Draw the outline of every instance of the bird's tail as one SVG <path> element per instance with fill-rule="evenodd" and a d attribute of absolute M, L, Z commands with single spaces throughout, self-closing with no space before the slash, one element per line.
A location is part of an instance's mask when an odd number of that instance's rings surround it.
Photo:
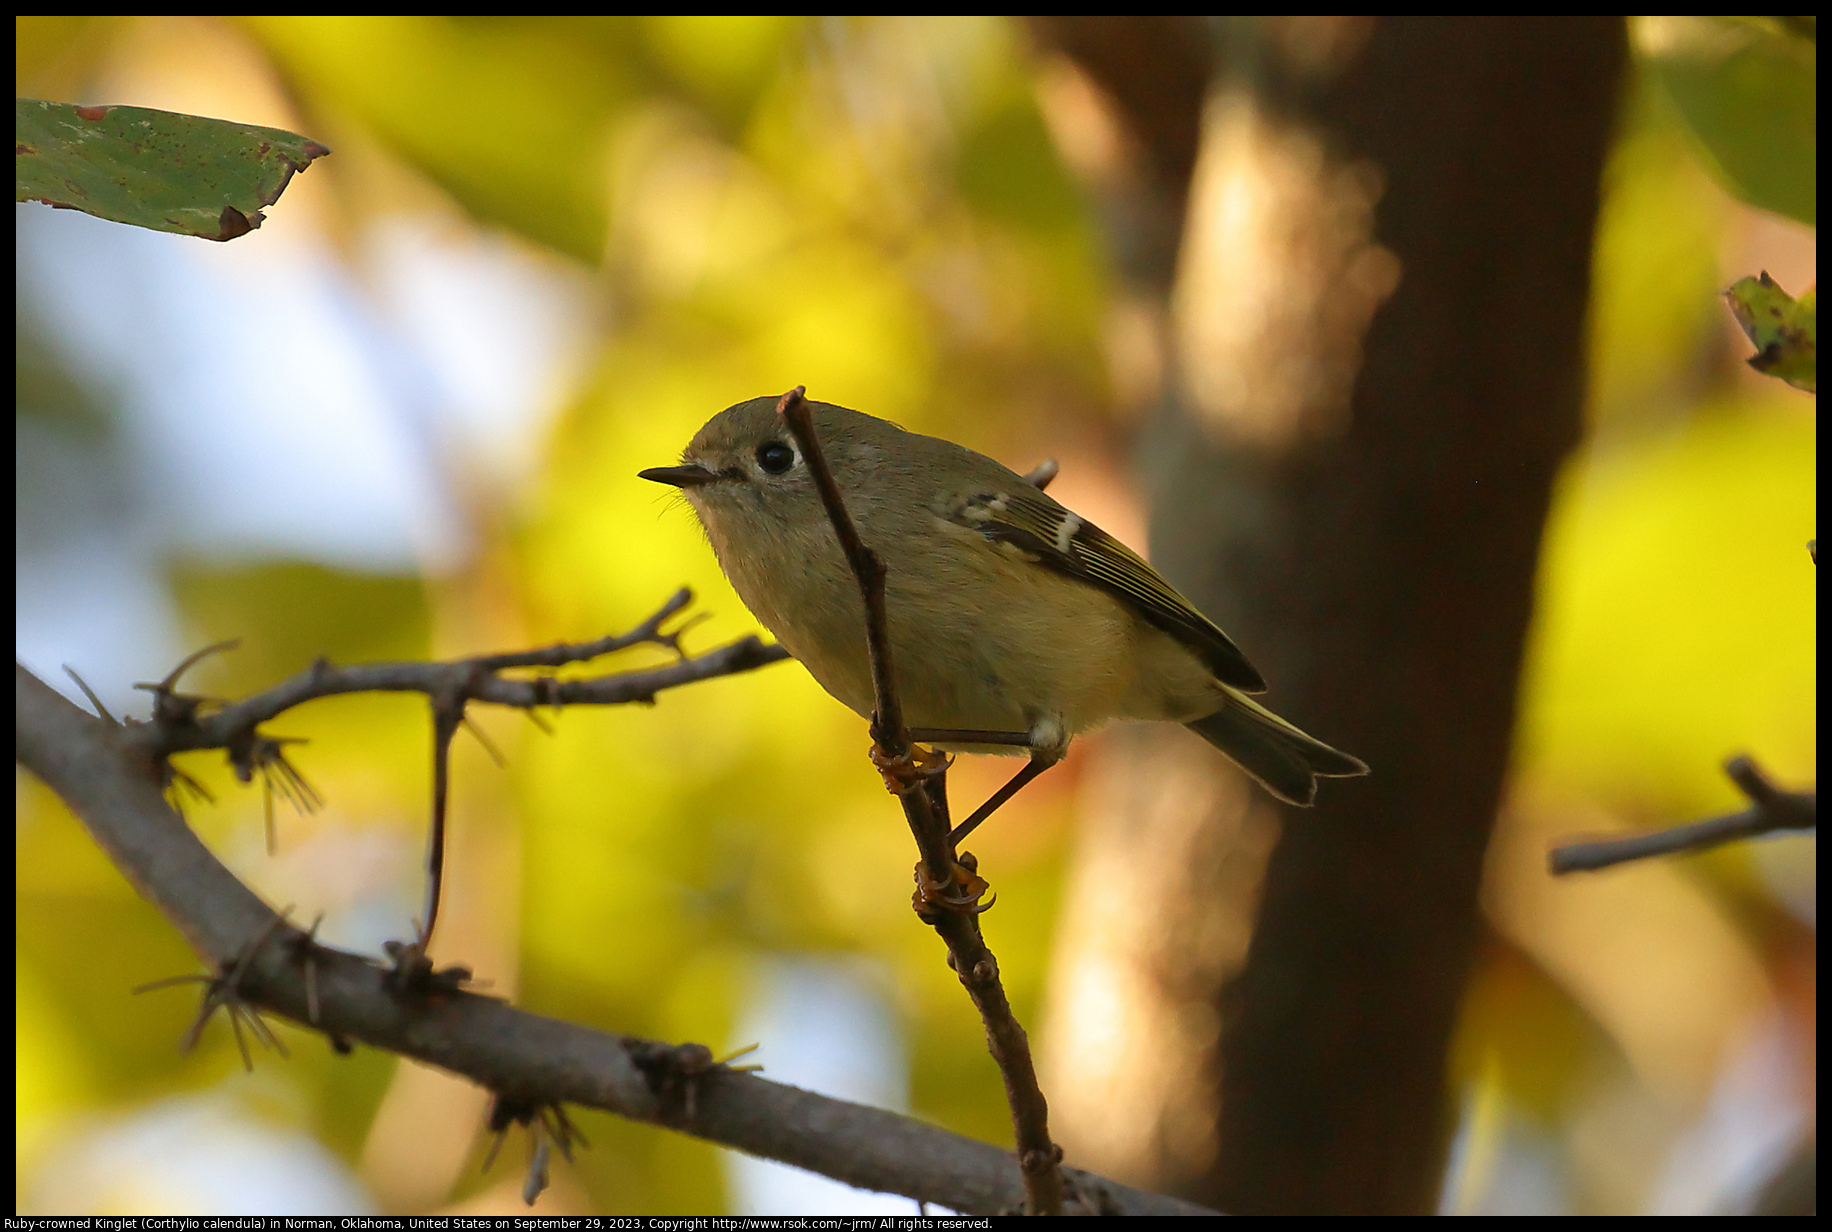
<path fill-rule="evenodd" d="M 1350 777 L 1368 774 L 1368 766 L 1355 757 L 1322 743 L 1238 692 L 1228 688 L 1228 702 L 1220 711 L 1186 725 L 1216 747 L 1279 799 L 1295 805 L 1310 806 L 1315 799 L 1317 777 Z"/>

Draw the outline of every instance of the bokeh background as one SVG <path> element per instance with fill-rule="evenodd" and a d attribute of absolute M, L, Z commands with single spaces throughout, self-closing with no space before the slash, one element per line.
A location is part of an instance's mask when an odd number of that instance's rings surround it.
<path fill-rule="evenodd" d="M 685 509 L 633 472 L 668 461 L 715 410 L 792 386 L 983 450 L 1020 470 L 1057 457 L 1056 496 L 1131 544 L 1148 547 L 1131 451 L 1164 361 L 1119 281 L 1077 166 L 1102 139 L 1071 66 L 1003 19 L 422 19 L 18 18 L 19 95 L 157 107 L 293 129 L 331 146 L 251 235 L 224 246 L 16 206 L 17 657 L 67 694 L 72 665 L 117 713 L 146 713 L 133 688 L 213 640 L 243 639 L 189 678 L 216 696 L 261 689 L 311 661 L 455 655 L 593 637 L 635 624 L 684 584 L 698 595 L 695 650 L 755 631 Z M 1508 804 L 1495 832 L 1484 895 L 1489 930 L 1452 1056 L 1463 1111 L 1442 1201 L 1446 1212 L 1605 1213 L 1717 1210 L 1758 1187 L 1814 1123 L 1815 840 L 1778 838 L 1570 883 L 1544 877 L 1544 849 L 1560 835 L 1675 822 L 1739 807 L 1719 764 L 1745 750 L 1789 785 L 1815 778 L 1814 401 L 1751 372 L 1718 291 L 1762 268 L 1793 292 L 1817 279 L 1813 229 L 1737 203 L 1710 176 L 1669 100 L 1638 61 L 1623 95 L 1596 244 L 1586 442 L 1565 471 L 1548 530 Z M 519 715 L 475 714 L 508 764 L 459 739 L 448 910 L 436 948 L 530 1009 L 613 1031 L 758 1051 L 766 1076 L 889 1107 L 1001 1144 L 1010 1124 L 977 1019 L 907 904 L 912 851 L 898 813 L 866 763 L 864 725 L 788 664 L 663 695 L 657 706 L 566 711 L 545 735 Z M 197 963 L 42 786 L 17 776 L 17 1209 L 22 1213 L 516 1212 L 522 1140 L 485 1174 L 484 1092 L 367 1049 L 345 1058 L 286 1026 L 292 1058 L 262 1056 L 248 1076 L 222 1023 L 179 1056 L 193 998 L 129 990 Z M 295 761 L 328 803 L 309 817 L 278 811 L 279 854 L 265 853 L 262 798 L 207 755 L 183 763 L 216 797 L 186 816 L 229 865 L 334 943 L 375 953 L 417 914 L 429 791 L 428 716 L 415 699 L 364 697 L 312 703 L 272 726 L 308 740 Z M 668 1133 L 578 1111 L 592 1148 L 558 1170 L 540 1213 L 912 1213 L 910 1201 L 858 1192 Z M 1069 910 L 1061 887 L 1099 736 L 1004 810 L 974 843 L 1000 894 L 986 927 L 1022 1022 L 1046 1025 L 1053 943 Z M 960 800 L 987 793 L 1010 767 L 962 762 L 953 775 Z"/>

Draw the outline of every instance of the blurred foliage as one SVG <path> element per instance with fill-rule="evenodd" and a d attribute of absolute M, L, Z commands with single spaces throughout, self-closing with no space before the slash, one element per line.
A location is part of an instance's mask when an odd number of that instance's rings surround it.
<path fill-rule="evenodd" d="M 263 561 L 236 568 L 199 560 L 176 560 L 170 566 L 171 584 L 195 634 L 203 644 L 242 638 L 242 630 L 261 629 L 259 642 L 247 639 L 196 671 L 225 696 L 235 696 L 263 689 L 310 667 L 320 657 L 343 665 L 374 660 L 426 658 L 431 650 L 431 613 L 424 583 L 418 578 L 363 575 L 298 561 Z"/>
<path fill-rule="evenodd" d="M 688 636 L 694 651 L 755 631 L 681 502 L 633 473 L 672 460 L 705 418 L 732 402 L 806 382 L 813 394 L 957 439 L 1020 467 L 1069 449 L 1064 486 L 1103 466 L 1101 442 L 1124 443 L 1101 342 L 1113 284 L 1087 205 L 1050 144 L 1021 30 L 997 19 L 267 17 L 210 25 L 283 86 L 297 126 L 345 152 L 314 166 L 347 216 L 324 225 L 360 270 L 360 233 L 386 211 L 429 210 L 569 255 L 610 303 L 593 361 L 548 431 L 536 484 L 494 497 L 465 487 L 480 541 L 470 561 L 443 577 L 371 577 L 299 560 L 221 561 L 178 552 L 162 566 L 190 647 L 241 637 L 186 681 L 225 696 L 268 686 L 323 654 L 338 661 L 482 652 L 627 629 L 684 583 L 713 618 Z M 1549 529 L 1517 757 L 1521 782 L 1652 823 L 1734 805 L 1718 762 L 1746 748 L 1788 782 L 1812 778 L 1816 758 L 1813 576 L 1800 545 L 1814 533 L 1815 427 L 1798 394 L 1746 392 L 1719 312 L 1727 241 L 1745 217 L 1698 163 L 1666 65 L 1630 90 L 1607 180 L 1595 261 L 1589 412 L 1597 440 L 1563 484 Z M 510 763 L 502 773 L 460 736 L 456 832 L 501 839 L 478 869 L 454 872 L 456 929 L 467 877 L 511 894 L 500 988 L 528 1008 L 602 1028 L 726 1048 L 772 954 L 869 955 L 906 1027 L 913 1113 L 1000 1144 L 1011 1129 L 979 1023 L 908 904 L 913 848 L 865 756 L 865 726 L 791 664 L 664 694 L 655 707 L 571 708 L 543 735 L 518 715 L 477 716 Z M 98 1115 L 221 1082 L 240 1067 L 226 1030 L 213 1025 L 192 1057 L 173 1053 L 193 1006 L 179 991 L 130 1000 L 128 988 L 196 964 L 40 786 L 18 785 L 17 1063 L 21 1185 Z M 372 948 L 417 912 L 429 779 L 425 700 L 390 696 L 317 701 L 270 726 L 311 740 L 293 758 L 330 803 L 312 818 L 280 814 L 280 858 L 261 853 L 261 791 L 236 784 L 219 754 L 184 759 L 218 804 L 188 806 L 191 823 L 274 903 L 327 911 L 326 936 Z M 1497 944 L 1472 986 L 1456 1064 L 1547 1125 L 1564 1123 L 1626 1047 L 1525 949 Z M 1001 898 L 985 924 L 1022 1022 L 1037 1021 L 1080 762 L 1075 757 L 1005 809 L 972 843 Z M 706 1213 L 724 1202 L 718 1150 L 689 1139 L 583 1112 L 590 1148 L 537 1213 Z M 286 1027 L 296 1057 L 257 1065 L 295 1098 L 258 1116 L 313 1133 L 356 1167 L 394 1064 L 366 1049 L 344 1059 Z M 135 30 L 174 19 L 20 18 L 15 28 L 20 90 L 106 102 Z M 17 385 L 22 416 L 106 423 L 121 412 L 105 386 L 71 381 L 21 328 Z M 1694 861 L 1700 892 L 1767 901 L 1748 859 Z M 140 75 L 206 78 L 219 67 L 178 37 Z M 487 1178 L 476 1145 L 458 1177 L 458 1201 L 483 1201 L 521 1151 L 515 1142 Z M 964 758 L 952 777 L 959 801 L 982 798 L 1011 766 Z M 642 650 L 591 671 L 655 661 Z"/>
<path fill-rule="evenodd" d="M 568 23 L 522 18 L 456 18 L 425 16 L 252 18 L 248 23 L 304 103 L 333 109 L 385 141 L 485 222 L 505 225 L 590 263 L 598 259 L 603 249 L 604 213 L 599 138 L 613 108 L 634 93 L 624 57 L 615 53 L 617 19 Z"/>
<path fill-rule="evenodd" d="M 1816 225 L 1816 18 L 1665 16 L 1634 19 L 1637 49 L 1682 113 L 1706 163 L 1723 184 L 1744 201 L 1810 225 Z"/>
<path fill-rule="evenodd" d="M 1681 122 L 1647 73 L 1636 73 L 1625 93 L 1623 124 L 1604 171 L 1604 188 L 1593 256 L 1593 288 L 1590 315 L 1590 387 L 1586 410 L 1594 431 L 1630 430 L 1685 412 L 1706 384 L 1716 379 L 1722 309 L 1715 297 L 1724 281 L 1719 269 L 1719 248 L 1733 208 L 1699 166 Z"/>
<path fill-rule="evenodd" d="M 1518 743 L 1521 773 L 1648 816 L 1677 819 L 1740 808 L 1741 798 L 1720 770 L 1724 757 L 1746 748 L 1789 783 L 1812 778 L 1815 758 L 1816 666 L 1815 580 L 1804 546 L 1813 535 L 1816 424 L 1788 402 L 1763 406 L 1720 402 L 1636 449 L 1595 455 L 1569 471 L 1547 535 L 1533 654 Z"/>
<path fill-rule="evenodd" d="M 1610 1049 L 1608 1037 L 1530 957 L 1498 940 L 1491 940 L 1467 991 L 1452 1051 L 1452 1070 L 1496 1087 L 1507 1102 L 1545 1124 L 1555 1124 L 1580 1094 L 1586 1074 L 1582 1061 Z"/>
<path fill-rule="evenodd" d="M 93 440 L 106 435 L 113 425 L 114 419 L 48 343 L 30 314 L 16 313 L 16 417 L 35 419 L 50 429 Z"/>
<path fill-rule="evenodd" d="M 1537 881 L 1546 844 L 1581 832 L 1672 824 L 1743 807 L 1721 768 L 1728 755 L 1748 751 L 1787 784 L 1811 783 L 1816 773 L 1816 580 L 1808 552 L 1816 510 L 1816 426 L 1810 401 L 1736 379 L 1738 347 L 1719 312 L 1758 225 L 1721 194 L 1713 179 L 1754 204 L 1811 221 L 1814 184 L 1812 42 L 1777 49 L 1768 19 L 1701 34 L 1697 26 L 1726 19 L 1647 18 L 1634 20 L 1640 56 L 1606 174 L 1593 268 L 1588 416 L 1594 436 L 1564 475 L 1547 528 L 1516 740 L 1513 799 L 1496 845 L 1509 858 L 1533 863 L 1510 875 L 1492 868 L 1486 895 L 1507 895 L 1509 878 Z M 1702 1094 L 1662 1086 L 1642 1065 L 1689 1036 L 1727 1067 L 1767 1012 L 1798 1023 L 1798 1002 L 1768 1000 L 1760 972 L 1783 988 L 1812 969 L 1813 936 L 1786 912 L 1812 909 L 1813 842 L 1740 846 L 1536 890 L 1539 923 L 1499 914 L 1516 935 L 1490 949 L 1470 986 L 1453 1062 L 1470 1100 L 1464 1112 L 1466 1167 L 1481 1174 L 1516 1123 L 1556 1158 L 1575 1210 L 1643 1212 L 1655 1186 L 1679 1184 L 1670 1160 Z M 1786 225 L 1759 224 L 1770 250 L 1811 271 L 1812 234 Z M 1713 62 L 1666 24 L 1744 54 Z M 1777 885 L 1809 886 L 1783 909 Z"/>
<path fill-rule="evenodd" d="M 261 211 L 278 199 L 292 176 L 329 151 L 297 133 L 147 108 L 119 106 L 91 108 L 32 99 L 16 99 L 16 199 L 81 210 L 112 221 L 222 241 L 234 239 L 261 225 Z"/>

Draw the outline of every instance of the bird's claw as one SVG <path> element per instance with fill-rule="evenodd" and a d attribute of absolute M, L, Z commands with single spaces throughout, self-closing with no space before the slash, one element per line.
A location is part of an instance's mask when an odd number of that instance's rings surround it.
<path fill-rule="evenodd" d="M 893 794 L 906 795 L 920 787 L 925 781 L 945 772 L 952 761 L 951 757 L 938 751 L 913 745 L 909 754 L 901 756 L 893 755 L 875 742 L 870 751 L 871 762 L 878 769 L 887 789 Z"/>
<path fill-rule="evenodd" d="M 920 916 L 938 909 L 964 915 L 978 915 L 988 910 L 996 903 L 996 896 L 982 903 L 981 899 L 989 890 L 989 883 L 973 869 L 960 862 L 953 863 L 953 876 L 947 882 L 939 882 L 930 876 L 924 864 L 919 862 L 915 867 L 914 875 L 917 888 L 912 897 L 912 906 Z"/>

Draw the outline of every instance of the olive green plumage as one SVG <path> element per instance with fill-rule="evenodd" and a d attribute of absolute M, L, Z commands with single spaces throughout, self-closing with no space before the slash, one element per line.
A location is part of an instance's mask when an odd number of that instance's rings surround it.
<path fill-rule="evenodd" d="M 1025 732 L 1045 755 L 1059 755 L 1073 736 L 1117 719 L 1184 722 L 1283 800 L 1304 805 L 1315 799 L 1315 777 L 1364 775 L 1364 764 L 1300 731 L 1245 696 L 1266 686 L 1240 649 L 1139 556 L 1004 466 L 964 447 L 831 404 L 809 403 L 813 425 L 860 537 L 884 559 L 889 630 L 899 691 L 910 727 Z M 725 573 L 744 602 L 829 693 L 864 717 L 874 704 L 861 597 L 793 437 L 775 411 L 777 398 L 762 398 L 732 406 L 709 421 L 686 447 L 680 466 L 645 471 L 643 476 L 680 487 L 697 514 Z M 968 751 L 1021 753 L 1010 746 L 943 745 Z"/>

